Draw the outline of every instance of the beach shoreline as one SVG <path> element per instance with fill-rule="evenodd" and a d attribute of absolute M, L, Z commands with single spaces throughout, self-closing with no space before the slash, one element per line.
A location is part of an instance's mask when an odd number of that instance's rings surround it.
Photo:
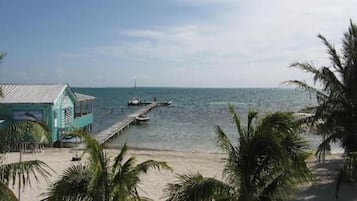
<path fill-rule="evenodd" d="M 143 175 L 141 184 L 139 186 L 139 195 L 160 201 L 165 200 L 163 190 L 166 184 L 176 181 L 176 174 L 195 173 L 199 172 L 206 177 L 214 177 L 218 179 L 222 179 L 222 171 L 224 167 L 224 163 L 222 160 L 226 154 L 218 153 L 192 152 L 161 150 L 133 149 L 132 148 L 128 150 L 127 157 L 134 156 L 138 163 L 151 159 L 159 161 L 165 161 L 173 168 L 172 172 L 167 170 L 163 171 L 153 170 L 149 171 L 147 175 Z M 41 152 L 33 153 L 26 153 L 22 154 L 22 161 L 38 159 L 44 162 L 56 172 L 49 178 L 49 182 L 42 180 L 38 183 L 33 181 L 32 185 L 21 192 L 21 200 L 32 201 L 36 201 L 44 198 L 41 194 L 47 191 L 48 186 L 58 178 L 66 168 L 76 164 L 86 162 L 86 155 L 79 161 L 70 161 L 76 154 L 76 150 L 68 148 L 47 148 Z M 334 179 L 337 174 L 341 164 L 341 154 L 327 155 L 326 164 L 319 164 L 315 158 L 313 158 L 307 162 L 317 176 L 316 182 L 309 185 L 303 185 L 297 194 L 295 200 L 307 200 L 311 201 L 320 200 L 335 200 L 334 195 L 334 187 L 335 189 Z M 341 188 L 341 200 L 357 200 L 356 188 L 349 185 L 343 185 Z M 4 163 L 15 162 L 19 160 L 19 152 L 5 153 Z M 119 153 L 120 149 L 106 149 L 106 151 L 112 159 Z M 13 189 L 16 195 L 19 193 L 15 186 Z M 77 151 L 77 154 L 82 154 L 82 151 Z"/>

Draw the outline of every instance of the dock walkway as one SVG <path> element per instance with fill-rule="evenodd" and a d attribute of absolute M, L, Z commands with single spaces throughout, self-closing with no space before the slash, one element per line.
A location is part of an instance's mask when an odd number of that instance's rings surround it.
<path fill-rule="evenodd" d="M 133 124 L 138 116 L 148 113 L 151 110 L 159 105 L 159 103 L 157 102 L 153 102 L 141 108 L 137 111 L 134 113 L 129 115 L 125 118 L 119 121 L 110 127 L 104 130 L 97 134 L 93 135 L 94 140 L 95 139 L 99 142 L 100 146 L 113 137 L 121 133 L 132 124 Z"/>

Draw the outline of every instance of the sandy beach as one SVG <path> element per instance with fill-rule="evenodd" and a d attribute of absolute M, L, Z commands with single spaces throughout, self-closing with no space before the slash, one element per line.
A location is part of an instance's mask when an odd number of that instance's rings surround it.
<path fill-rule="evenodd" d="M 193 173 L 200 172 L 205 176 L 214 177 L 220 179 L 223 167 L 221 160 L 224 156 L 223 154 L 187 152 L 164 151 L 146 150 L 129 150 L 128 155 L 136 157 L 138 163 L 150 159 L 161 161 L 166 161 L 173 168 L 173 172 L 152 170 L 147 175 L 143 176 L 139 191 L 141 196 L 152 198 L 154 200 L 165 200 L 163 190 L 166 184 L 176 180 L 175 175 L 189 172 Z M 49 165 L 55 172 L 50 178 L 49 182 L 43 181 L 39 183 L 34 182 L 31 187 L 27 187 L 21 194 L 21 200 L 25 201 L 36 201 L 42 198 L 41 193 L 44 193 L 51 182 L 55 181 L 63 171 L 66 168 L 73 164 L 86 162 L 85 157 L 80 161 L 73 162 L 71 159 L 76 153 L 70 149 L 46 149 L 42 152 L 38 153 L 23 153 L 22 160 L 30 160 L 37 159 L 43 161 Z M 335 200 L 334 194 L 335 190 L 334 178 L 338 172 L 341 158 L 340 155 L 330 155 L 324 164 L 319 164 L 316 160 L 312 160 L 308 163 L 313 169 L 317 176 L 317 181 L 313 184 L 302 187 L 298 193 L 295 200 L 306 200 L 310 201 L 325 200 Z M 357 188 L 349 185 L 344 185 L 341 187 L 340 200 L 348 201 L 357 200 Z M 5 157 L 5 163 L 19 160 L 19 153 L 7 153 Z M 114 157 L 120 150 L 107 150 L 110 156 Z M 18 190 L 14 190 L 17 195 Z"/>

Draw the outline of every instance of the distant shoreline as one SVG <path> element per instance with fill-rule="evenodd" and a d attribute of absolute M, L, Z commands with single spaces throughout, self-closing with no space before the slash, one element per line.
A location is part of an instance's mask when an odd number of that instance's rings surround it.
<path fill-rule="evenodd" d="M 135 88 L 140 89 L 212 89 L 216 90 L 217 89 L 245 89 L 249 90 L 254 89 L 264 89 L 264 90 L 268 89 L 287 90 L 299 90 L 303 91 L 304 90 L 294 87 L 290 87 L 286 86 L 282 87 L 152 87 L 148 86 L 142 87 L 138 86 Z M 86 86 L 80 87 L 74 86 L 70 88 L 77 89 L 116 89 L 114 88 L 123 89 L 133 89 L 133 87 L 118 87 L 114 86 L 106 87 L 84 87 Z"/>

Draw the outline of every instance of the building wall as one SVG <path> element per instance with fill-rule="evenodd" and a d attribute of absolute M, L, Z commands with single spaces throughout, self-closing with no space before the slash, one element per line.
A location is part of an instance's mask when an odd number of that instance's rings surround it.
<path fill-rule="evenodd" d="M 36 117 L 38 121 L 45 123 L 48 127 L 50 132 L 49 143 L 53 143 L 61 139 L 61 135 L 63 135 L 75 128 L 84 128 L 87 130 L 91 130 L 93 121 L 93 113 L 89 113 L 76 118 L 75 117 L 75 102 L 76 98 L 73 93 L 68 86 L 59 96 L 55 102 L 46 104 L 42 103 L 34 103 L 18 104 L 14 103 L 10 104 L 0 104 L 0 119 L 7 120 L 11 120 L 7 122 L 11 122 L 13 120 L 17 120 L 29 118 L 28 113 Z"/>
<path fill-rule="evenodd" d="M 52 106 L 51 104 L 0 104 L 1 118 L 5 120 L 8 120 L 8 122 L 12 122 L 14 120 L 29 119 L 34 120 L 31 116 L 35 116 L 37 121 L 43 122 L 43 123 L 47 125 L 50 131 L 51 131 L 52 120 L 51 116 Z M 49 141 L 52 142 L 51 138 Z"/>
<path fill-rule="evenodd" d="M 88 125 L 93 123 L 93 113 L 89 113 L 91 114 L 84 115 L 80 117 L 76 117 L 74 121 L 74 127 L 77 128 L 82 128 Z"/>
<path fill-rule="evenodd" d="M 69 90 L 65 90 L 59 97 L 57 101 L 53 104 L 49 103 L 47 104 L 38 103 L 16 104 L 17 103 L 9 104 L 0 104 L 0 112 L 2 119 L 6 119 L 11 121 L 25 119 L 30 118 L 25 114 L 28 113 L 36 117 L 38 121 L 45 123 L 48 127 L 50 132 L 49 135 L 49 143 L 52 143 L 60 139 L 62 133 L 69 130 L 73 128 L 74 124 L 74 104 L 75 98 Z"/>
<path fill-rule="evenodd" d="M 74 106 L 75 98 L 69 90 L 70 89 L 66 90 L 60 95 L 58 99 L 54 104 L 52 108 L 52 114 L 53 124 L 52 139 L 54 139 L 54 141 L 60 140 L 61 136 L 65 134 L 67 132 L 74 128 Z"/>

